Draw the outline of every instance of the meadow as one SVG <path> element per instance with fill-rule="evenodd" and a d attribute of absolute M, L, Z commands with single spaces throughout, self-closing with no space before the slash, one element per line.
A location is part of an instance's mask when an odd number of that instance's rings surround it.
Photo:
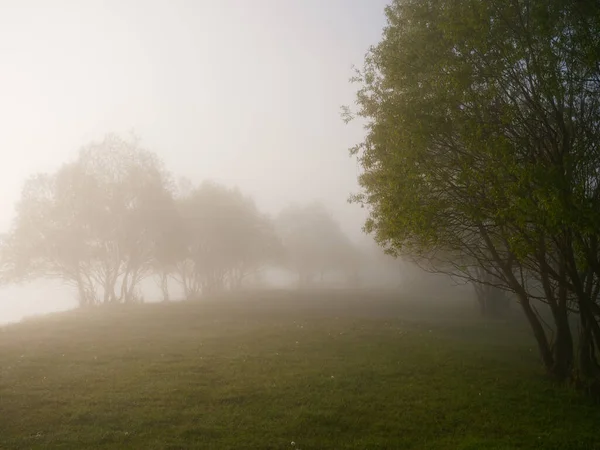
<path fill-rule="evenodd" d="M 242 294 L 193 302 L 112 307 L 57 313 L 0 328 L 0 449 L 189 449 L 470 449 L 528 449 L 583 450 L 600 449 L 600 409 L 573 390 L 553 385 L 543 374 L 532 339 L 518 315 L 502 321 L 481 320 L 470 302 L 434 302 L 384 291 L 279 291 Z"/>

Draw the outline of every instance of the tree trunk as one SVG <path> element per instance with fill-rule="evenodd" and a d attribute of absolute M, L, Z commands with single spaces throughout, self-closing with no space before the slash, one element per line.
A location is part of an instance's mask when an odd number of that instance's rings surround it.
<path fill-rule="evenodd" d="M 80 277 L 77 281 L 78 297 L 78 303 L 80 307 L 85 307 L 90 306 L 90 302 L 84 285 L 83 282 Z"/>
<path fill-rule="evenodd" d="M 557 309 L 554 313 L 554 317 L 556 328 L 556 334 L 553 346 L 553 357 L 554 361 L 551 370 L 551 374 L 559 381 L 566 381 L 572 372 L 574 355 L 573 346 L 573 340 L 567 316 L 566 307 Z"/>
<path fill-rule="evenodd" d="M 548 341 L 546 334 L 540 321 L 532 307 L 531 308 L 530 300 L 525 291 L 522 288 L 517 290 L 517 294 L 521 305 L 535 337 L 542 360 L 545 367 L 548 372 L 551 373 L 554 366 L 554 360 L 553 353 Z"/>
<path fill-rule="evenodd" d="M 492 318 L 500 318 L 505 317 L 508 311 L 510 302 L 506 292 L 489 284 L 477 283 L 474 286 L 481 317 Z M 488 283 L 492 282 L 489 275 L 484 275 L 483 281 Z"/>
<path fill-rule="evenodd" d="M 486 292 L 485 285 L 479 283 L 475 283 L 474 286 L 476 297 L 477 303 L 481 317 L 486 317 L 486 302 L 485 300 L 486 296 Z"/>
<path fill-rule="evenodd" d="M 165 302 L 169 302 L 170 300 L 170 296 L 168 282 L 169 275 L 167 271 L 163 271 L 161 275 L 161 289 L 163 297 L 163 301 Z"/>
<path fill-rule="evenodd" d="M 580 334 L 579 345 L 577 354 L 578 360 L 579 377 L 575 380 L 579 387 L 584 389 L 588 395 L 596 401 L 600 401 L 600 367 L 598 364 L 596 355 L 597 349 L 595 344 L 593 328 L 597 323 L 594 316 L 586 305 L 580 302 Z"/>

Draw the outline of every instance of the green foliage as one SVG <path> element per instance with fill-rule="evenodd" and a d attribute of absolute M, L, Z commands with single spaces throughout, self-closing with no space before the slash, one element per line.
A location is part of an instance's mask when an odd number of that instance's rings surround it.
<path fill-rule="evenodd" d="M 552 233 L 572 223 L 589 227 L 598 217 L 589 200 L 597 190 L 592 180 L 600 162 L 596 125 L 600 117 L 598 98 L 600 92 L 598 60 L 599 6 L 593 2 L 510 2 L 489 0 L 440 2 L 396 0 L 387 8 L 388 23 L 381 42 L 368 53 L 363 72 L 354 80 L 362 85 L 358 93 L 359 115 L 368 120 L 366 140 L 354 149 L 365 171 L 359 179 L 363 190 L 354 200 L 370 205 L 372 212 L 367 228 L 384 245 L 395 251 L 431 250 L 441 243 L 447 248 L 464 247 L 464 233 L 483 224 L 495 226 L 513 252 L 523 257 L 533 250 L 527 233 Z M 565 192 L 574 194 L 566 199 Z"/>
<path fill-rule="evenodd" d="M 371 49 L 355 81 L 359 83 L 357 114 L 367 121 L 367 138 L 350 152 L 357 155 L 364 170 L 359 179 L 362 189 L 354 200 L 370 207 L 371 215 L 365 227 L 392 254 L 404 253 L 428 262 L 438 269 L 478 282 L 477 266 L 495 277 L 498 284 L 517 293 L 536 336 L 547 368 L 552 371 L 558 358 L 547 341 L 542 324 L 528 302 L 533 298 L 547 302 L 552 308 L 555 328 L 566 322 L 567 307 L 579 313 L 585 332 L 580 344 L 584 348 L 581 364 L 600 383 L 600 367 L 596 361 L 600 350 L 600 227 L 600 144 L 600 2 L 573 2 L 560 0 L 524 1 L 484 0 L 394 0 L 386 10 L 388 21 L 381 42 Z M 572 346 L 569 327 L 561 336 Z"/>

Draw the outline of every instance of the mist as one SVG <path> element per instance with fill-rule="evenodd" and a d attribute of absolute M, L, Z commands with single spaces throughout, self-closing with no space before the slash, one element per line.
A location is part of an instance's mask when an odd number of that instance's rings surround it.
<path fill-rule="evenodd" d="M 136 136 L 144 147 L 158 156 L 170 172 L 198 184 L 208 180 L 242 190 L 266 214 L 275 215 L 292 203 L 322 202 L 351 241 L 363 241 L 364 211 L 345 201 L 356 189 L 357 162 L 348 157 L 348 149 L 363 136 L 360 124 L 345 125 L 340 118 L 340 106 L 354 102 L 354 89 L 347 81 L 352 74 L 352 63 L 361 61 L 369 46 L 379 38 L 384 22 L 384 2 L 306 1 L 255 1 L 207 1 L 145 2 L 141 10 L 139 2 L 7 1 L 0 8 L 0 118 L 3 124 L 0 141 L 0 230 L 8 232 L 15 219 L 15 205 L 26 180 L 37 173 L 54 173 L 64 164 L 75 160 L 81 148 L 114 133 L 125 138 Z M 72 293 L 56 282 L 38 281 L 0 289 L 0 322 L 14 321 L 22 317 L 76 306 Z"/>
<path fill-rule="evenodd" d="M 0 9 L 0 448 L 276 448 L 297 450 L 339 448 L 600 448 L 600 126 L 600 2 L 401 0 L 3 0 Z"/>

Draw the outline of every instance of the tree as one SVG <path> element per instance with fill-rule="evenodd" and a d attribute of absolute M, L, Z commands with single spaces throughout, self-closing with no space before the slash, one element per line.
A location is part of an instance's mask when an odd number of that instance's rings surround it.
<path fill-rule="evenodd" d="M 156 228 L 160 231 L 154 237 L 153 257 L 151 265 L 157 285 L 161 292 L 163 301 L 168 303 L 171 299 L 170 286 L 169 281 L 173 279 L 178 280 L 176 276 L 178 264 L 185 256 L 187 244 L 187 238 L 176 198 L 168 194 L 162 201 L 163 206 L 160 212 L 155 219 Z"/>
<path fill-rule="evenodd" d="M 5 253 L 13 280 L 37 278 L 57 278 L 77 288 L 79 305 L 86 306 L 104 303 L 136 302 L 141 300 L 138 286 L 143 279 L 151 274 L 155 251 L 155 243 L 162 230 L 161 218 L 169 203 L 169 178 L 155 154 L 141 148 L 136 140 L 128 141 L 110 134 L 103 140 L 83 148 L 74 162 L 62 166 L 55 174 L 35 176 L 26 183 L 17 210 L 17 216 L 11 232 L 6 240 Z"/>
<path fill-rule="evenodd" d="M 507 313 L 510 299 L 507 292 L 499 287 L 494 285 L 495 279 L 488 271 L 478 267 L 476 276 L 477 282 L 473 283 L 479 308 L 482 316 L 496 318 L 504 316 Z"/>
<path fill-rule="evenodd" d="M 245 277 L 258 271 L 265 265 L 273 262 L 281 252 L 279 243 L 270 219 L 259 211 L 252 199 L 243 195 L 238 189 L 230 189 L 215 183 L 205 182 L 177 200 L 181 228 L 185 243 L 176 265 L 177 279 L 183 287 L 186 297 L 190 298 L 198 295 L 240 288 Z"/>
<path fill-rule="evenodd" d="M 362 85 L 358 93 L 358 115 L 366 120 L 367 136 L 351 153 L 358 155 L 363 171 L 360 177 L 362 191 L 353 199 L 370 207 L 370 217 L 365 226 L 391 254 L 407 254 L 428 262 L 433 269 L 515 293 L 530 324 L 547 370 L 562 381 L 570 376 L 582 379 L 590 386 L 599 386 L 600 368 L 596 361 L 600 342 L 598 294 L 600 290 L 599 252 L 600 184 L 598 180 L 600 165 L 600 6 L 597 2 L 472 0 L 462 1 L 395 0 L 386 10 L 388 21 L 381 43 L 372 48 L 354 80 Z M 550 339 L 534 306 L 538 300 L 547 303 L 552 311 L 554 339 Z M 577 313 L 582 331 L 576 356 L 568 316 Z"/>
<path fill-rule="evenodd" d="M 288 267 L 298 273 L 300 286 L 310 285 L 318 275 L 322 282 L 326 272 L 340 271 L 345 273 L 351 283 L 358 282 L 358 264 L 359 258 L 358 251 L 341 229 L 339 225 L 323 205 L 318 203 L 303 205 L 294 205 L 282 210 L 277 219 L 277 226 L 286 251 Z"/>

